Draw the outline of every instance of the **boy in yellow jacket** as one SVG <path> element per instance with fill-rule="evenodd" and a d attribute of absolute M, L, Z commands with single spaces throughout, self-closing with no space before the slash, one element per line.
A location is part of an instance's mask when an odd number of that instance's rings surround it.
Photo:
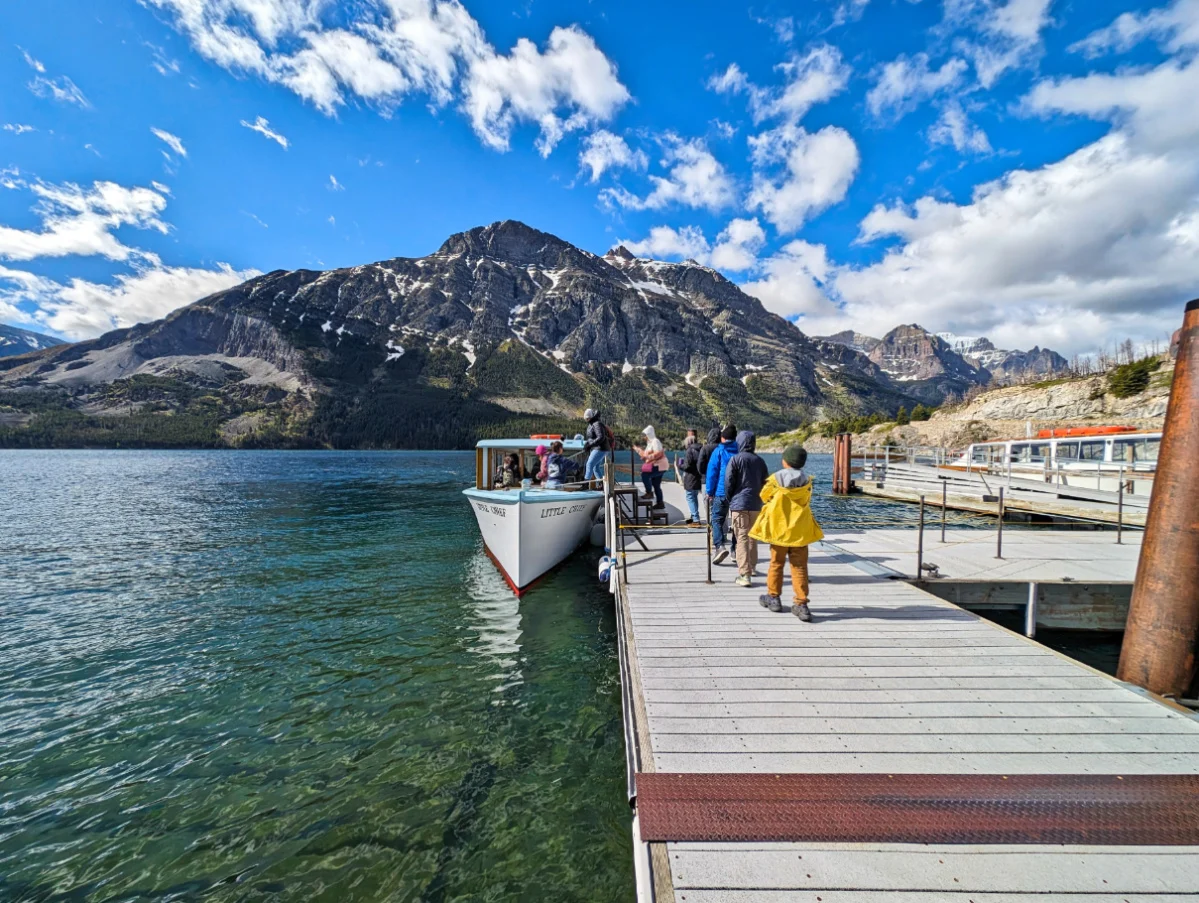
<path fill-rule="evenodd" d="M 812 480 L 803 469 L 807 459 L 806 449 L 794 444 L 784 451 L 782 469 L 769 477 L 760 494 L 764 505 L 750 534 L 753 539 L 770 545 L 770 562 L 767 575 L 767 594 L 760 596 L 760 604 L 773 612 L 782 612 L 781 597 L 784 566 L 789 560 L 794 597 L 791 611 L 804 622 L 811 621 L 809 606 L 808 546 L 823 539 L 823 534 L 811 511 Z"/>

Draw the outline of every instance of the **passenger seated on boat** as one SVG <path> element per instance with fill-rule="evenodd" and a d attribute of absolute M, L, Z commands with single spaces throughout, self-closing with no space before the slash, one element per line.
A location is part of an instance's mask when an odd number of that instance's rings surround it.
<path fill-rule="evenodd" d="M 523 471 L 519 455 L 512 452 L 504 457 L 502 466 L 497 474 L 496 481 L 497 488 L 520 488 L 523 476 Z"/>
<path fill-rule="evenodd" d="M 546 461 L 546 476 L 545 489 L 564 489 L 563 484 L 573 477 L 578 477 L 583 467 L 578 462 L 567 457 L 563 453 L 564 446 L 561 441 L 554 441 L 551 445 L 551 449 Z"/>

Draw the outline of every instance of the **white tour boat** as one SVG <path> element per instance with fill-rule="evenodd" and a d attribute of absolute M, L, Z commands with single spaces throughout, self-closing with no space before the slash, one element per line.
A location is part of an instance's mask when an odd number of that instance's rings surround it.
<path fill-rule="evenodd" d="M 549 445 L 555 436 L 537 436 L 527 439 L 483 440 L 476 447 L 476 487 L 465 490 L 479 525 L 486 551 L 514 592 L 521 594 L 536 580 L 562 561 L 588 537 L 604 496 L 602 491 L 579 488 L 549 489 L 533 485 L 529 479 L 519 488 L 494 488 L 496 475 L 506 454 L 516 453 L 520 457 L 523 473 L 535 473 L 537 459 L 534 451 L 538 445 Z M 582 456 L 583 444 L 580 439 L 563 440 L 564 454 L 569 457 Z"/>

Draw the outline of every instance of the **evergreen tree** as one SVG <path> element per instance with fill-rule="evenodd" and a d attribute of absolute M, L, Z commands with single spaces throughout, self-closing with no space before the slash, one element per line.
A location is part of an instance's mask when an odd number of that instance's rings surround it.
<path fill-rule="evenodd" d="M 895 421 L 897 425 L 906 425 L 910 423 L 911 418 L 905 406 L 900 406 L 895 416 Z"/>

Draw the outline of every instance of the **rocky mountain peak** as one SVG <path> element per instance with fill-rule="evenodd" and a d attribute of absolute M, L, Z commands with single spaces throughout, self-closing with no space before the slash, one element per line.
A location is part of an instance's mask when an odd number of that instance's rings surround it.
<path fill-rule="evenodd" d="M 625 261 L 632 261 L 636 257 L 623 245 L 619 245 L 609 250 L 605 255 L 605 258 L 612 259 L 617 259 Z"/>
<path fill-rule="evenodd" d="M 898 382 L 923 383 L 933 389 L 929 396 L 959 392 L 971 385 L 984 385 L 990 381 L 992 375 L 984 369 L 975 366 L 958 353 L 943 339 L 929 332 L 917 324 L 908 324 L 897 327 L 886 334 L 869 354 L 870 360 Z"/>
<path fill-rule="evenodd" d="M 548 268 L 559 268 L 590 256 L 554 235 L 538 230 L 516 220 L 504 220 L 456 234 L 447 239 L 437 253 L 439 257 L 460 255 L 473 258 L 487 257 L 522 267 L 533 266 Z"/>
<path fill-rule="evenodd" d="M 0 323 L 0 357 L 18 355 L 63 344 L 62 340 L 34 332 L 6 325 Z"/>

